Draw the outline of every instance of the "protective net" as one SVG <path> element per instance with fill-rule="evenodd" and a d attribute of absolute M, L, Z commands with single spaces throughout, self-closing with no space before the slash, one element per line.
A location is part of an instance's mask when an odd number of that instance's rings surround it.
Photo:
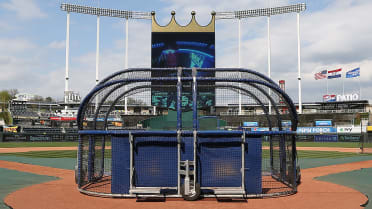
<path fill-rule="evenodd" d="M 157 196 L 187 196 L 189 191 L 206 196 L 224 195 L 250 197 L 271 196 L 296 193 L 299 170 L 296 160 L 295 132 L 297 125 L 297 117 L 295 108 L 291 100 L 272 80 L 254 71 L 243 69 L 190 69 L 178 68 L 154 69 L 130 69 L 118 72 L 106 78 L 91 91 L 83 101 L 78 114 L 79 135 L 80 135 L 77 172 L 77 181 L 80 191 L 94 195 L 132 197 L 144 195 Z M 290 125 L 285 125 L 282 121 L 290 121 Z"/>

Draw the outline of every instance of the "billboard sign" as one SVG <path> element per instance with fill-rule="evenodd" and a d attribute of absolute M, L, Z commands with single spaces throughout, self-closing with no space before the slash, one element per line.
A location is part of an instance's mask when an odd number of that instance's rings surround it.
<path fill-rule="evenodd" d="M 372 132 L 372 126 L 367 126 L 367 132 Z"/>
<path fill-rule="evenodd" d="M 362 131 L 362 128 L 360 127 L 344 126 L 338 126 L 337 129 L 337 133 L 359 133 L 359 135 Z"/>
<path fill-rule="evenodd" d="M 355 101 L 359 100 L 359 95 L 356 93 L 352 94 L 347 94 L 341 95 L 337 95 L 337 97 L 336 101 Z"/>
<path fill-rule="evenodd" d="M 81 97 L 79 93 L 78 92 L 70 91 L 66 91 L 64 92 L 65 102 L 68 103 L 80 103 L 81 99 Z"/>
<path fill-rule="evenodd" d="M 264 131 L 269 131 L 269 128 L 267 127 L 263 127 L 265 128 L 252 128 L 251 131 L 255 131 L 259 132 Z"/>
<path fill-rule="evenodd" d="M 254 127 L 256 128 L 251 128 L 251 131 L 261 132 L 264 131 L 269 131 L 271 130 L 267 127 L 264 127 L 260 128 Z M 286 127 L 281 130 L 283 131 L 291 131 L 291 128 Z M 274 128 L 273 126 L 272 131 L 279 131 L 279 128 L 275 127 Z"/>
<path fill-rule="evenodd" d="M 352 101 L 356 101 L 360 99 L 358 94 L 356 93 L 352 93 L 354 94 L 335 95 L 331 94 L 327 95 L 323 95 L 323 102 L 333 102 Z"/>
<path fill-rule="evenodd" d="M 19 128 L 18 126 L 3 126 L 3 132 L 7 132 L 16 133 L 18 132 Z"/>
<path fill-rule="evenodd" d="M 315 121 L 315 126 L 318 126 L 316 127 L 321 126 L 332 126 L 332 121 L 330 120 L 318 120 L 320 121 Z"/>
<path fill-rule="evenodd" d="M 335 102 L 336 100 L 336 95 L 323 95 L 323 102 Z"/>
<path fill-rule="evenodd" d="M 283 120 L 281 123 L 283 127 L 287 127 L 292 126 L 292 121 L 288 120 Z"/>
<path fill-rule="evenodd" d="M 258 127 L 258 122 L 243 122 L 243 127 Z"/>
<path fill-rule="evenodd" d="M 76 117 L 60 117 L 56 116 L 58 117 L 50 117 L 49 119 L 53 121 L 75 121 L 76 119 Z"/>
<path fill-rule="evenodd" d="M 302 134 L 307 134 L 320 133 L 318 134 L 327 133 L 336 133 L 337 131 L 337 129 L 332 127 L 298 127 L 297 129 L 297 133 Z"/>
<path fill-rule="evenodd" d="M 338 135 L 318 135 L 314 136 L 314 142 L 337 142 L 338 140 Z"/>

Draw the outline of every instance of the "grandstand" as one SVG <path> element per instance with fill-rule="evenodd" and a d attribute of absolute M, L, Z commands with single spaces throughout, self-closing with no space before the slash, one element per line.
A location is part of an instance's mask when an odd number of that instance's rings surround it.
<path fill-rule="evenodd" d="M 39 114 L 27 108 L 26 103 L 26 101 L 12 101 L 10 107 L 11 108 L 9 108 L 13 118 L 18 119 L 18 118 L 31 119 L 35 119 L 39 118 Z"/>
<path fill-rule="evenodd" d="M 21 127 L 17 137 L 13 137 L 8 136 L 8 140 L 31 140 L 31 135 L 36 135 L 39 137 L 32 137 L 32 140 L 77 140 L 77 135 L 76 120 L 56 120 L 56 117 L 61 117 L 65 113 L 73 113 L 77 111 L 78 104 L 36 102 L 13 100 L 9 107 L 14 125 Z M 317 102 L 303 103 L 303 114 L 299 114 L 299 127 L 314 127 L 317 120 L 328 120 L 332 121 L 332 127 L 358 127 L 363 126 L 364 137 L 361 133 L 342 133 L 338 134 L 338 141 L 363 141 L 368 142 L 371 134 L 365 131 L 366 127 L 372 124 L 372 115 L 370 114 L 372 107 L 367 100 L 362 100 L 358 101 L 332 102 Z M 209 108 L 201 110 L 201 114 L 212 116 L 219 119 L 208 118 L 203 120 L 210 120 L 209 124 L 218 129 L 239 129 L 243 127 L 243 123 L 251 121 L 257 122 L 258 126 L 254 128 L 263 129 L 268 126 L 267 119 L 261 106 L 245 100 L 242 106 L 242 110 L 239 114 L 239 105 L 236 103 L 231 104 L 220 102 Z M 155 107 L 146 102 L 138 102 L 143 100 L 142 96 L 134 99 L 134 102 L 127 105 L 127 111 L 125 111 L 125 107 L 123 102 L 119 102 L 114 106 L 110 116 L 109 126 L 113 129 L 145 129 L 158 123 L 159 117 L 166 119 L 172 113 L 165 109 L 160 107 Z M 299 137 L 299 140 L 314 141 L 314 133 L 306 136 Z M 288 111 L 278 103 L 278 108 L 281 113 Z M 93 122 L 92 118 L 87 118 L 87 126 L 91 126 Z M 109 105 L 102 105 L 102 112 L 109 108 Z M 97 115 L 97 119 L 103 118 L 105 114 Z M 185 125 L 191 121 L 186 121 L 187 115 L 183 119 Z M 268 109 L 269 104 L 265 103 L 264 107 Z M 288 120 L 285 115 L 283 114 L 283 120 Z M 102 122 L 97 122 L 97 126 L 100 127 Z M 273 119 L 274 115 L 268 116 Z M 66 104 L 68 107 L 67 111 L 65 108 Z M 298 104 L 295 105 L 298 110 Z"/>
<path fill-rule="evenodd" d="M 3 137 L 0 141 L 8 142 L 15 141 L 77 141 L 78 137 L 77 129 L 71 128 L 56 128 L 42 127 L 38 126 L 40 127 L 18 127 L 18 131 L 16 132 L 5 132 L 3 133 Z"/>

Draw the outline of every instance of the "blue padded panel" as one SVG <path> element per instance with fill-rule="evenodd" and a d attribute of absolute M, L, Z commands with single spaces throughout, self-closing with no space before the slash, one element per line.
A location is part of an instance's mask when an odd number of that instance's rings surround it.
<path fill-rule="evenodd" d="M 241 173 L 242 158 L 241 151 L 241 138 L 239 137 L 226 138 L 226 137 L 221 138 L 213 137 L 214 138 L 198 137 L 198 173 L 200 185 L 203 187 L 240 187 L 242 182 Z"/>
<path fill-rule="evenodd" d="M 140 187 L 177 187 L 177 165 L 177 141 L 176 137 L 153 136 L 155 137 L 136 137 L 134 142 L 135 146 L 134 158 L 135 174 L 135 186 Z"/>
<path fill-rule="evenodd" d="M 112 175 L 111 194 L 129 194 L 130 182 L 130 144 L 127 136 L 123 137 L 112 136 L 111 140 L 112 154 Z"/>
<path fill-rule="evenodd" d="M 253 138 L 246 137 L 245 150 L 245 180 L 244 178 L 245 185 L 245 189 L 247 194 L 261 194 L 262 192 L 262 178 L 261 174 L 262 164 L 261 165 L 262 159 L 262 139 L 260 138 Z"/>
<path fill-rule="evenodd" d="M 187 160 L 192 161 L 194 160 L 193 151 L 193 137 L 182 137 L 181 150 L 181 160 L 183 161 Z"/>

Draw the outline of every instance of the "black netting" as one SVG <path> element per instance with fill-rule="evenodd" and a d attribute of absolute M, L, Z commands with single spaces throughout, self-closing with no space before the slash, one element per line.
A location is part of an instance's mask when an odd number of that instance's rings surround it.
<path fill-rule="evenodd" d="M 361 147 L 362 153 L 372 153 L 372 132 L 368 131 L 370 132 L 363 133 L 361 137 Z"/>
<path fill-rule="evenodd" d="M 297 173 L 295 139 L 294 132 L 297 125 L 297 117 L 293 103 L 279 87 L 269 79 L 253 71 L 241 69 L 173 69 L 131 69 L 117 73 L 105 79 L 84 99 L 78 115 L 80 135 L 77 178 L 81 191 L 97 195 L 132 196 L 143 194 L 178 195 L 177 189 L 183 188 L 186 183 L 186 165 L 190 166 L 191 175 L 192 187 L 201 186 L 201 195 L 215 194 L 214 188 L 229 188 L 248 196 L 267 196 L 288 194 L 296 192 L 296 183 Z M 290 127 L 281 125 L 284 120 L 292 122 Z M 251 126 L 246 124 L 256 124 Z"/>
<path fill-rule="evenodd" d="M 91 136 L 84 136 L 81 138 L 82 144 L 83 149 L 79 149 L 80 154 L 78 163 L 80 174 L 80 184 L 83 189 L 87 191 L 107 194 L 111 193 L 111 143 L 111 139 L 109 136 L 99 135 L 95 135 Z"/>

